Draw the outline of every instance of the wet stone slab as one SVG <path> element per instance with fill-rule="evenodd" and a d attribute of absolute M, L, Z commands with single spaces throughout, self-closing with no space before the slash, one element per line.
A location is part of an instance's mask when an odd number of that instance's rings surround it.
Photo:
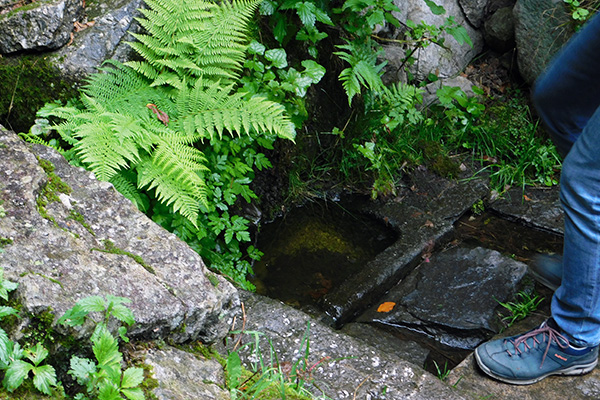
<path fill-rule="evenodd" d="M 505 302 L 518 291 L 518 286 L 527 271 L 526 265 L 496 251 L 479 247 L 475 248 L 455 247 L 432 256 L 424 261 L 408 276 L 386 294 L 380 301 L 357 319 L 361 322 L 376 323 L 420 333 L 433 338 L 443 344 L 451 347 L 470 350 L 500 330 L 501 326 L 496 311 L 499 301 Z M 384 303 L 389 306 L 385 309 L 379 307 Z"/>
<path fill-rule="evenodd" d="M 550 188 L 543 187 L 539 188 L 527 187 L 524 192 L 520 187 L 512 189 L 501 198 L 493 202 L 489 207 L 494 212 L 505 218 L 533 228 L 550 232 L 561 236 L 564 232 L 563 228 L 564 220 L 563 213 L 559 198 L 559 187 L 555 186 Z"/>
<path fill-rule="evenodd" d="M 327 314 L 328 322 L 336 326 L 340 326 L 358 316 L 392 287 L 397 282 L 409 274 L 423 259 L 431 251 L 451 240 L 456 221 L 470 209 L 472 205 L 486 196 L 489 190 L 483 181 L 473 180 L 468 182 L 447 180 L 423 169 L 419 169 L 411 176 L 411 180 L 399 193 L 395 200 L 379 204 L 370 204 L 366 212 L 383 221 L 398 232 L 398 241 L 386 249 L 359 271 L 325 296 L 322 300 L 322 308 Z"/>

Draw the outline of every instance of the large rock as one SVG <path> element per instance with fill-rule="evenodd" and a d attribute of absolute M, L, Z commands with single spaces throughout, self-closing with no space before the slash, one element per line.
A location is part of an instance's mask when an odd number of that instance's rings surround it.
<path fill-rule="evenodd" d="M 257 337 L 252 332 L 258 332 L 261 344 L 260 351 L 266 363 L 274 359 L 282 367 L 291 366 L 300 361 L 299 371 L 304 372 L 305 387 L 315 394 L 324 395 L 328 398 L 339 400 L 348 399 L 384 399 L 443 400 L 476 399 L 476 396 L 471 397 L 449 387 L 436 377 L 410 362 L 400 360 L 394 353 L 387 350 L 379 350 L 362 341 L 335 331 L 319 322 L 313 321 L 305 314 L 274 300 L 242 291 L 241 296 L 246 310 L 243 329 L 247 333 L 241 338 L 240 347 L 246 345 L 245 350 L 240 351 L 243 359 L 248 363 L 257 362 L 257 357 L 250 347 Z M 229 348 L 239 339 L 236 335 Z M 304 369 L 302 362 L 308 363 Z"/>
<path fill-rule="evenodd" d="M 532 84 L 538 76 L 544 69 L 553 56 L 568 40 L 573 32 L 570 24 L 571 20 L 563 0 L 518 0 L 513 10 L 515 21 L 515 37 L 518 51 L 517 58 L 520 73 L 527 83 Z"/>
<path fill-rule="evenodd" d="M 128 32 L 136 32 L 139 27 L 134 18 L 140 14 L 138 10 L 143 4 L 141 0 L 113 0 L 109 1 L 96 2 L 86 9 L 88 21 L 82 30 L 75 33 L 73 42 L 53 53 L 52 58 L 60 68 L 62 74 L 73 80 L 79 81 L 92 73 L 97 72 L 98 68 L 106 59 L 115 59 L 122 62 L 127 61 L 132 53 L 131 49 L 125 42 L 135 40 Z"/>
<path fill-rule="evenodd" d="M 230 283 L 208 272 L 200 257 L 183 242 L 157 225 L 140 212 L 108 183 L 97 181 L 90 172 L 69 165 L 61 155 L 50 148 L 38 145 L 31 147 L 11 132 L 0 129 L 0 201 L 3 211 L 0 221 L 0 235 L 5 245 L 0 258 L 0 267 L 4 268 L 6 277 L 19 283 L 17 295 L 25 310 L 37 314 L 50 308 L 56 319 L 78 300 L 86 296 L 110 294 L 129 298 L 137 322 L 130 330 L 131 336 L 147 338 L 169 337 L 178 342 L 197 338 L 209 343 L 224 336 L 239 300 L 236 291 Z M 50 183 L 64 182 L 62 192 L 52 189 Z M 44 164 L 47 170 L 54 168 L 53 172 L 43 170 L 39 164 Z M 85 330 L 74 334 L 84 335 L 90 332 Z"/>
<path fill-rule="evenodd" d="M 26 50 L 39 50 L 56 49 L 68 43 L 74 24 L 78 19 L 83 9 L 80 0 L 55 0 L 53 1 L 34 2 L 27 6 L 19 8 L 0 16 L 0 53 L 11 53 Z"/>
<path fill-rule="evenodd" d="M 422 21 L 430 25 L 442 25 L 448 16 L 452 16 L 456 22 L 465 28 L 473 43 L 473 48 L 467 44 L 460 44 L 450 35 L 445 34 L 444 48 L 433 43 L 424 49 L 420 49 L 412 56 L 418 60 L 410 68 L 410 72 L 415 75 L 417 80 L 424 80 L 431 72 L 442 78 L 453 77 L 463 70 L 474 57 L 481 52 L 483 45 L 482 35 L 467 22 L 457 0 L 451 0 L 437 1 L 438 4 L 444 7 L 447 12 L 443 15 L 434 15 L 426 4 L 422 0 L 412 1 L 395 0 L 394 4 L 400 9 L 400 13 L 394 13 L 395 17 L 404 25 L 408 19 L 418 23 Z"/>

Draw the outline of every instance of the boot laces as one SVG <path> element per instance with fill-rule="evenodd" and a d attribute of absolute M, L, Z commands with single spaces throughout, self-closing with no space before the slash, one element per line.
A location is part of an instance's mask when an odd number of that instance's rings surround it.
<path fill-rule="evenodd" d="M 568 339 L 555 329 L 551 327 L 546 322 L 538 328 L 528 332 L 510 341 L 510 342 L 514 347 L 514 355 L 508 348 L 506 350 L 510 356 L 517 355 L 527 351 L 533 347 L 535 347 L 540 344 L 547 341 L 547 343 L 540 367 L 541 368 L 545 360 L 552 342 L 554 342 L 562 349 L 569 347 L 569 343 Z M 532 345 L 531 347 L 527 341 L 528 339 L 532 339 Z M 541 333 L 541 343 L 538 337 Z M 523 351 L 518 347 L 523 345 Z"/>

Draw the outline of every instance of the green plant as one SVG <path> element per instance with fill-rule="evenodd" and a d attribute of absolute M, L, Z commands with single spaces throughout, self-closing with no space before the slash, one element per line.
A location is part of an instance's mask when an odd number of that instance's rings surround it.
<path fill-rule="evenodd" d="M 241 0 L 217 3 L 206 1 L 170 0 L 149 0 L 139 20 L 146 33 L 134 35 L 137 41 L 130 44 L 142 59 L 124 64 L 109 60 L 102 73 L 92 75 L 81 96 L 82 107 L 48 105 L 38 112 L 40 117 L 64 120 L 61 124 L 53 126 L 69 149 L 63 152 L 73 163 L 82 165 L 93 171 L 98 179 L 112 182 L 117 189 L 164 227 L 177 233 L 201 254 L 211 268 L 221 271 L 246 288 L 253 288 L 246 278 L 252 267 L 245 257 L 257 257 L 258 253 L 243 244 L 249 240 L 249 222 L 234 212 L 240 200 L 251 201 L 257 197 L 249 187 L 256 170 L 271 165 L 259 148 L 270 148 L 278 137 L 294 140 L 295 129 L 283 106 L 254 93 L 248 93 L 239 82 L 248 46 L 247 25 L 260 0 Z M 312 66 L 304 74 L 316 80 Z M 30 134 L 37 141 L 38 136 Z"/>
<path fill-rule="evenodd" d="M 501 302 L 496 300 L 500 305 L 510 312 L 510 314 L 502 318 L 502 321 L 506 322 L 507 326 L 509 327 L 517 321 L 522 320 L 536 310 L 539 304 L 545 299 L 536 294 L 532 294 L 522 291 L 516 294 L 520 300 L 512 302 Z"/>
<path fill-rule="evenodd" d="M 448 368 L 448 364 L 446 361 L 441 369 L 435 360 L 433 362 L 437 372 L 437 376 L 440 380 L 444 381 L 449 375 L 451 371 L 452 370 Z"/>
<path fill-rule="evenodd" d="M 299 357 L 294 363 L 288 362 L 280 362 L 274 349 L 272 342 L 267 337 L 268 355 L 265 355 L 261 345 L 261 339 L 266 338 L 263 333 L 256 331 L 236 331 L 231 334 L 235 335 L 247 334 L 252 338 L 250 342 L 230 352 L 225 362 L 225 368 L 227 376 L 227 385 L 233 399 L 268 399 L 275 398 L 288 399 L 309 400 L 316 397 L 304 386 L 310 381 L 314 384 L 311 374 L 316 367 L 329 360 L 329 357 L 324 357 L 311 365 L 308 360 L 310 353 L 310 342 L 309 338 L 310 326 L 309 322 L 298 351 Z M 243 366 L 238 352 L 249 351 L 252 355 L 248 358 L 253 360 L 249 366 L 249 372 Z"/>
<path fill-rule="evenodd" d="M 26 379 L 33 375 L 32 381 L 35 388 L 48 396 L 51 392 L 51 388 L 57 386 L 56 373 L 53 366 L 44 363 L 48 355 L 48 351 L 39 343 L 30 348 L 24 349 L 17 343 L 12 341 L 4 329 L 0 328 L 0 370 L 4 370 L 4 377 L 2 381 L 2 386 L 10 392 L 20 387 Z M 9 294 L 17 288 L 18 284 L 4 279 L 4 270 L 0 267 L 0 298 L 7 303 Z M 18 311 L 14 308 L 9 306 L 0 306 L 0 318 L 4 318 L 12 315 L 18 315 Z"/>
<path fill-rule="evenodd" d="M 567 7 L 570 13 L 572 19 L 577 30 L 600 8 L 600 2 L 596 0 L 563 0 Z"/>
<path fill-rule="evenodd" d="M 113 318 L 120 322 L 130 325 L 134 322 L 133 312 L 123 304 L 129 303 L 130 299 L 108 295 L 104 298 L 100 296 L 92 296 L 81 299 L 59 319 L 58 323 L 68 326 L 81 326 L 90 313 L 94 312 L 102 314 L 101 321 L 97 322 L 91 339 L 95 361 L 77 356 L 73 356 L 70 361 L 70 368 L 68 373 L 74 377 L 80 385 L 84 386 L 88 396 L 80 393 L 75 396 L 75 400 L 85 400 L 89 398 L 103 400 L 114 400 L 126 398 L 130 400 L 143 400 L 145 397 L 142 390 L 139 386 L 145 378 L 143 368 L 131 367 L 122 370 L 123 355 L 118 348 L 118 341 L 110 332 L 108 328 L 109 320 Z M 118 332 L 121 339 L 127 342 L 125 326 L 119 326 Z"/>

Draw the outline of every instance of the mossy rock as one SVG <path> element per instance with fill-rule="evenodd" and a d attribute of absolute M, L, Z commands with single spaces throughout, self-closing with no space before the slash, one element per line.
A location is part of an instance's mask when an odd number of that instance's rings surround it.
<path fill-rule="evenodd" d="M 78 95 L 77 85 L 62 78 L 57 68 L 50 63 L 44 56 L 22 56 L 20 57 L 8 57 L 0 58 L 0 124 L 16 132 L 27 132 L 34 123 L 36 113 L 45 103 L 57 100 L 64 102 Z"/>

